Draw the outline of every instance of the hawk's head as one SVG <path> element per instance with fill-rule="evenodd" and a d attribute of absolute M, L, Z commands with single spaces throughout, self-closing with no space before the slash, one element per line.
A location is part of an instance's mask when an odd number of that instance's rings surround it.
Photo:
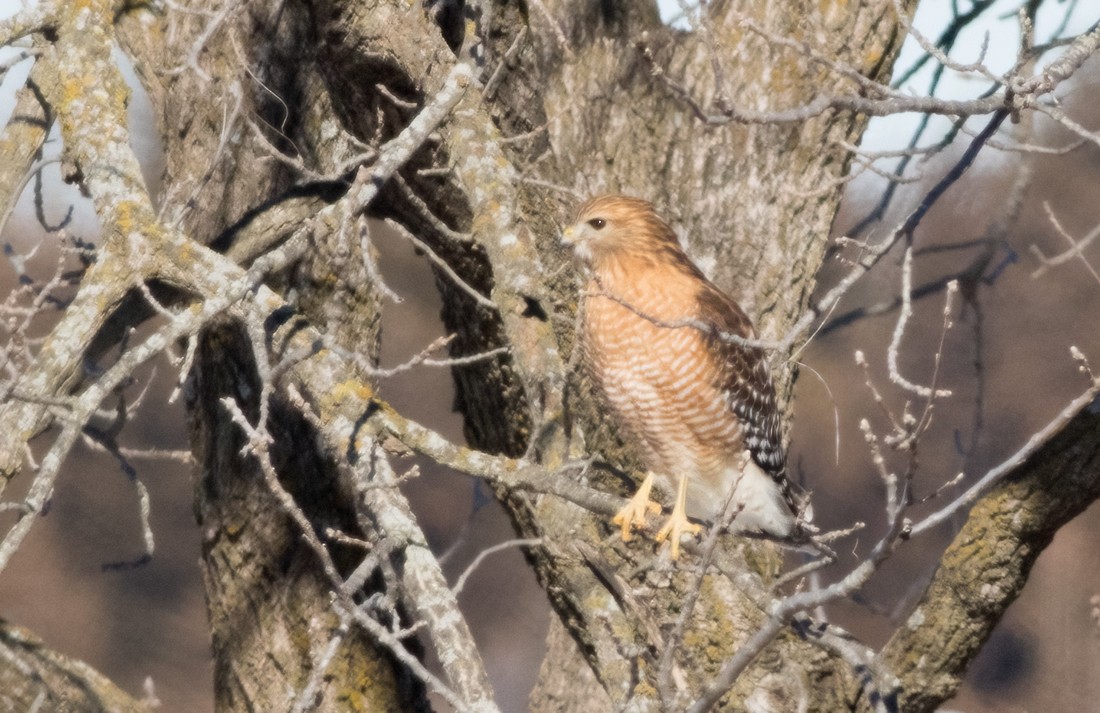
<path fill-rule="evenodd" d="M 588 264 L 598 263 L 602 259 L 622 252 L 651 254 L 672 248 L 678 252 L 679 244 L 673 231 L 656 213 L 652 204 L 640 199 L 618 195 L 604 195 L 590 199 L 579 208 L 574 224 L 563 231 L 562 240 L 573 247 L 577 255 Z"/>

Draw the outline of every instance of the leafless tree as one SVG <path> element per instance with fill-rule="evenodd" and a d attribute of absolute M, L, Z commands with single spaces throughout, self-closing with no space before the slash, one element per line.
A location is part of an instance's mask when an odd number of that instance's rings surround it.
<path fill-rule="evenodd" d="M 1073 133 L 1075 145 L 1100 144 L 1100 138 L 1061 104 L 1059 92 L 1100 46 L 1100 28 L 1036 39 L 1031 26 L 1042 0 L 1020 4 L 1017 61 L 1006 72 L 952 58 L 958 32 L 993 3 L 973 1 L 940 38 L 928 39 L 909 26 L 914 0 L 685 4 L 682 26 L 665 26 L 652 3 L 562 2 L 178 2 L 40 1 L 0 25 L 0 39 L 33 66 L 0 141 L 0 205 L 8 209 L 42 170 L 49 131 L 60 131 L 62 174 L 89 198 L 99 222 L 99 238 L 85 242 L 51 221 L 59 258 L 41 275 L 9 249 L 18 280 L 3 304 L 0 482 L 25 481 L 26 495 L 7 501 L 0 570 L 8 565 L 62 478 L 77 477 L 66 457 L 80 440 L 109 452 L 134 479 L 150 557 L 156 537 L 126 427 L 145 406 L 139 368 L 156 361 L 179 374 L 176 395 L 188 405 L 218 710 L 420 710 L 435 703 L 463 711 L 498 710 L 485 668 L 449 583 L 401 489 L 410 451 L 489 483 L 507 511 L 558 618 L 531 705 L 534 710 L 932 710 L 948 698 L 1056 530 L 1100 495 L 1096 381 L 1082 352 L 1080 396 L 984 476 L 942 478 L 945 505 L 915 520 L 913 484 L 933 412 L 949 394 L 938 369 L 954 319 L 991 260 L 925 285 L 914 285 L 917 227 L 977 159 L 993 147 L 1042 152 L 1027 132 L 1039 115 Z M 609 526 L 637 461 L 591 404 L 573 350 L 578 298 L 576 273 L 557 236 L 579 198 L 604 190 L 646 196 L 674 221 L 699 263 L 753 314 L 782 393 L 789 400 L 799 354 L 814 334 L 872 313 L 892 316 L 885 383 L 861 376 L 884 410 L 860 425 L 883 486 L 885 520 L 861 532 L 875 543 L 853 566 L 815 570 L 851 531 L 822 533 L 809 566 L 787 547 L 725 535 L 719 522 L 680 562 L 670 562 L 645 540 L 623 543 Z M 382 220 L 432 261 L 449 336 L 412 359 L 451 368 L 468 443 L 451 442 L 388 404 L 377 387 L 395 372 L 378 366 L 380 305 L 391 297 L 371 242 Z M 855 594 L 893 553 L 940 522 L 970 513 L 914 607 L 884 647 L 869 646 L 820 618 L 821 606 Z M 144 710 L 149 706 L 10 626 L 0 636 L 0 681 L 14 710 Z M 125 113 L 129 94 L 113 52 L 126 53 L 153 105 L 166 161 L 160 191 L 150 192 L 131 146 Z M 904 152 L 859 150 L 868 117 L 901 113 L 948 117 L 955 127 L 942 142 L 921 127 Z M 884 176 L 889 186 L 869 216 L 833 243 L 830 232 L 845 185 L 862 172 Z M 899 355 L 917 300 L 935 297 L 939 340 L 918 353 L 933 369 L 926 383 L 905 374 Z M 839 311 L 840 300 L 887 255 L 901 256 L 897 298 L 853 314 Z M 917 95 L 888 82 L 905 38 L 914 37 L 937 72 L 930 93 Z M 1013 223 L 1029 185 L 1028 162 L 1019 160 L 993 232 Z M 942 71 L 968 76 L 980 87 L 964 101 L 935 96 Z M 942 173 L 914 178 L 908 164 L 938 153 L 950 156 Z M 1047 269 L 1082 257 L 1091 235 L 1041 263 Z M 843 265 L 835 284 L 818 286 L 816 277 L 825 258 Z M 921 190 L 897 221 L 895 186 Z M 944 150 L 957 135 L 964 150 Z"/>

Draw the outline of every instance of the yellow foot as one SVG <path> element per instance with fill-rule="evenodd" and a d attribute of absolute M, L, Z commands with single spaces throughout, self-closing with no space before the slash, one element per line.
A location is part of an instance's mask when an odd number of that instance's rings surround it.
<path fill-rule="evenodd" d="M 691 522 L 681 513 L 679 518 L 674 510 L 673 514 L 657 534 L 655 539 L 659 543 L 663 542 L 666 538 L 670 540 L 671 552 L 671 558 L 674 560 L 678 559 L 680 551 L 680 539 L 683 534 L 688 533 L 694 536 L 700 533 L 703 528 L 699 525 Z"/>
<path fill-rule="evenodd" d="M 648 473 L 639 489 L 627 504 L 618 513 L 612 520 L 612 523 L 621 527 L 622 539 L 625 543 L 631 540 L 631 531 L 633 527 L 643 528 L 646 524 L 646 516 L 649 512 L 655 514 L 661 512 L 661 506 L 649 498 L 654 478 L 653 473 Z"/>
<path fill-rule="evenodd" d="M 682 476 L 680 480 L 677 497 L 671 516 L 655 537 L 658 544 L 669 538 L 671 549 L 671 557 L 674 561 L 679 558 L 681 536 L 685 533 L 689 533 L 694 536 L 701 532 L 702 527 L 689 521 L 686 515 L 686 494 L 687 478 Z"/>

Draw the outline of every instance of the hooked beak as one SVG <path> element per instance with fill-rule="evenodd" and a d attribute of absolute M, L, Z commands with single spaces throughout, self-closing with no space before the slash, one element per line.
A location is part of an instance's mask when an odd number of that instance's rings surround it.
<path fill-rule="evenodd" d="M 591 259 L 591 255 L 590 246 L 584 236 L 584 225 L 573 224 L 563 230 L 560 237 L 560 242 L 565 245 L 571 248 L 574 255 L 584 263 Z"/>

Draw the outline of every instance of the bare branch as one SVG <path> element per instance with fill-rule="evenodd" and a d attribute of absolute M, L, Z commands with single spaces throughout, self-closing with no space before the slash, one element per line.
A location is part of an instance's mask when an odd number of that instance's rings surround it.
<path fill-rule="evenodd" d="M 1083 251 L 1100 236 L 1100 225 L 1095 226 L 1082 240 L 1075 240 L 1062 225 L 1053 211 L 1048 201 L 1044 201 L 1043 206 L 1049 220 L 1057 233 L 1063 237 L 1069 244 L 1070 248 L 1064 252 L 1050 258 L 1046 257 L 1038 246 L 1034 244 L 1029 246 L 1031 251 L 1039 260 L 1041 264 L 1031 274 L 1031 278 L 1038 278 L 1051 268 L 1061 265 L 1074 258 L 1078 258 L 1096 281 L 1100 283 L 1100 276 L 1084 255 Z"/>
<path fill-rule="evenodd" d="M 912 315 L 912 287 L 911 282 L 913 249 L 910 245 L 905 252 L 902 267 L 901 308 L 887 352 L 890 377 L 893 382 L 904 389 L 924 398 L 944 398 L 952 396 L 951 390 L 938 390 L 934 391 L 928 387 L 918 385 L 911 382 L 901 375 L 898 366 L 898 355 L 900 344 L 905 332 L 906 326 Z M 944 310 L 950 309 L 950 299 L 955 289 L 948 288 L 948 306 Z M 937 360 L 942 350 L 937 354 Z M 957 285 L 954 281 L 951 285 Z"/>
<path fill-rule="evenodd" d="M 47 0 L 25 8 L 20 12 L 6 20 L 0 22 L 0 46 L 6 46 L 26 36 L 43 32 L 58 21 L 59 8 L 57 3 Z"/>
<path fill-rule="evenodd" d="M 402 225 L 392 220 L 386 219 L 385 224 L 406 240 L 410 242 L 424 253 L 432 263 L 446 275 L 456 287 L 471 297 L 480 305 L 488 309 L 494 310 L 498 308 L 495 302 L 483 295 L 472 287 L 455 272 L 446 261 L 437 255 L 426 243 L 415 236 Z"/>
<path fill-rule="evenodd" d="M 516 547 L 533 547 L 542 545 L 544 541 L 540 538 L 530 538 L 526 539 L 511 539 L 481 550 L 456 581 L 452 588 L 453 594 L 457 599 L 469 578 L 482 563 L 491 555 Z"/>
<path fill-rule="evenodd" d="M 987 472 L 965 492 L 949 504 L 917 523 L 912 530 L 914 535 L 922 533 L 940 524 L 971 505 L 988 492 L 1006 475 L 1019 467 L 1033 454 L 1046 445 L 1056 435 L 1063 431 L 1066 425 L 1082 410 L 1094 403 L 1100 391 L 1100 380 L 1093 379 L 1093 382 L 1087 390 L 1064 407 L 1058 415 L 1030 437 L 1024 445 L 1008 458 Z"/>

